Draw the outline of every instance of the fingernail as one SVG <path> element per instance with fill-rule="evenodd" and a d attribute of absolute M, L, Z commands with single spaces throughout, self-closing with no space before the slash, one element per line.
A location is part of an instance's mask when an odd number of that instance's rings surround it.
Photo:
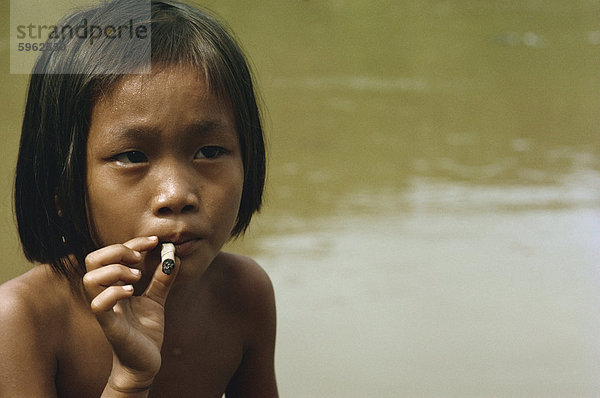
<path fill-rule="evenodd" d="M 135 288 L 131 285 L 127 285 L 123 286 L 123 289 L 128 292 L 132 292 L 134 289 Z"/>
<path fill-rule="evenodd" d="M 137 251 L 135 251 L 133 252 L 135 257 L 137 258 L 141 258 L 141 253 Z"/>
<path fill-rule="evenodd" d="M 135 276 L 139 276 L 141 273 L 142 272 L 138 269 L 132 268 L 130 268 L 131 273 L 135 275 Z"/>
<path fill-rule="evenodd" d="M 159 239 L 158 238 L 157 236 L 151 236 L 147 239 L 153 240 L 151 241 L 155 241 Z"/>

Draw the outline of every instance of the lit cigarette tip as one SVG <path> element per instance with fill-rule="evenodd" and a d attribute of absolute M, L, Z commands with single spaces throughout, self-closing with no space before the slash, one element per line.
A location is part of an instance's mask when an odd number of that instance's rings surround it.
<path fill-rule="evenodd" d="M 162 270 L 164 274 L 170 275 L 173 270 L 175 266 L 174 256 L 175 252 L 175 248 L 174 244 L 170 243 L 163 243 L 162 245 L 161 252 Z"/>

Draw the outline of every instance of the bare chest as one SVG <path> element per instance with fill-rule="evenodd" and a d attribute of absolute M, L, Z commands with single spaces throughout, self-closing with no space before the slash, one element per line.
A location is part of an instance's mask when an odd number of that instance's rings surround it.
<path fill-rule="evenodd" d="M 162 350 L 162 361 L 161 370 L 155 379 L 150 397 L 221 397 L 229 381 L 233 376 L 242 361 L 243 351 L 242 340 L 235 328 L 228 328 L 208 323 L 202 328 L 193 328 L 189 330 L 182 328 L 166 333 L 165 340 Z"/>
<path fill-rule="evenodd" d="M 226 318 L 212 319 L 202 315 L 192 320 L 167 323 L 162 351 L 162 365 L 151 390 L 150 397 L 221 397 L 229 381 L 241 363 L 243 352 L 243 343 L 239 329 L 228 324 Z M 64 332 L 66 349 L 58 355 L 58 366 L 56 378 L 57 391 L 60 397 L 99 397 L 104 388 L 112 367 L 112 351 L 99 326 L 92 318 L 92 322 L 70 326 Z"/>

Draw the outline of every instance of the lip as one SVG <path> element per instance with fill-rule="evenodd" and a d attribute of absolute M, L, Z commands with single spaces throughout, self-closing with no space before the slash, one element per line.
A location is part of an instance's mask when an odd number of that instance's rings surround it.
<path fill-rule="evenodd" d="M 173 243 L 175 246 L 175 255 L 179 257 L 183 257 L 193 252 L 197 247 L 203 239 L 195 234 L 185 233 L 178 233 L 180 234 L 168 235 L 159 235 L 159 243 Z"/>
<path fill-rule="evenodd" d="M 175 246 L 175 255 L 179 257 L 184 257 L 188 255 L 194 251 L 201 242 L 201 238 L 195 238 L 176 242 L 172 242 Z"/>

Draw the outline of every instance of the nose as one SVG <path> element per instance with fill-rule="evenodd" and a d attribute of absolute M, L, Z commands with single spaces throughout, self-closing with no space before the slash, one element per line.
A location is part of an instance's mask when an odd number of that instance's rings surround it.
<path fill-rule="evenodd" d="M 195 180 L 198 177 L 187 174 L 184 168 L 172 166 L 164 169 L 160 174 L 156 176 L 156 192 L 152 206 L 154 214 L 158 216 L 175 215 L 186 213 L 192 213 L 197 211 L 199 207 L 199 200 L 198 185 Z"/>

